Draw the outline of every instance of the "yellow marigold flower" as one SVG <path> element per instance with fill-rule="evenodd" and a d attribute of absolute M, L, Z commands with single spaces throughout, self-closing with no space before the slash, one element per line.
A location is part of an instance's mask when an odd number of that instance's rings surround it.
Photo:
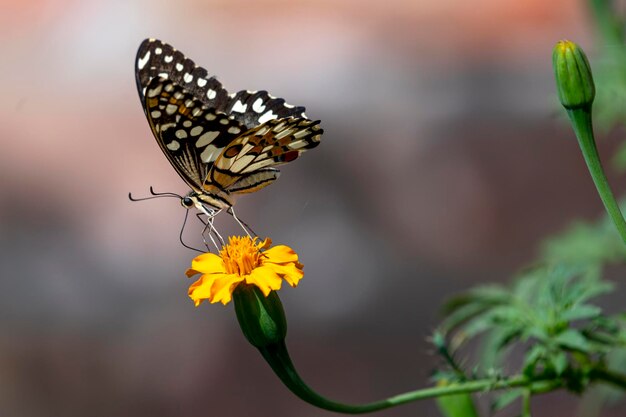
<path fill-rule="evenodd" d="M 211 253 L 204 253 L 195 258 L 192 262 L 191 268 L 186 271 L 188 278 L 201 273 L 200 278 L 190 286 L 188 294 L 197 307 L 205 298 L 212 303 L 220 302 L 225 305 L 231 301 L 233 291 L 242 283 L 258 287 L 266 297 L 272 290 L 276 291 L 280 289 L 283 279 L 294 288 L 303 276 L 303 265 L 298 262 L 298 256 L 289 246 L 281 245 L 270 248 L 271 242 L 270 238 L 260 241 L 256 238 L 234 236 L 229 238 L 229 242 L 220 250 L 219 255 Z"/>

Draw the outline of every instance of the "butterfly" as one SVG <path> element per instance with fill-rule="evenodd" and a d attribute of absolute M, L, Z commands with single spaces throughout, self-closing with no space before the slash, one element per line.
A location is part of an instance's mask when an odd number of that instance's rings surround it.
<path fill-rule="evenodd" d="M 229 94 L 217 79 L 173 47 L 157 39 L 146 39 L 141 43 L 136 56 L 135 71 L 138 93 L 152 132 L 161 149 L 175 170 L 192 190 L 181 198 L 182 205 L 188 209 L 193 207 L 210 217 L 224 209 L 232 210 L 236 195 L 254 192 L 269 185 L 279 177 L 277 166 L 293 161 L 302 153 L 317 146 L 323 132 L 319 122 L 307 118 L 302 107 L 289 105 L 282 99 L 271 96 L 267 91 L 241 91 Z"/>

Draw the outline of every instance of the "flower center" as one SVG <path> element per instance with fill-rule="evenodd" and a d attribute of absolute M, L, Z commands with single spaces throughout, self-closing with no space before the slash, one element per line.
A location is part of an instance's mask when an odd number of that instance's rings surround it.
<path fill-rule="evenodd" d="M 220 250 L 220 256 L 223 260 L 225 267 L 226 273 L 231 274 L 235 274 L 241 276 L 250 274 L 254 268 L 260 266 L 261 249 L 262 243 L 256 244 L 257 238 L 251 239 L 249 236 L 241 237 L 229 237 L 229 243 Z"/>

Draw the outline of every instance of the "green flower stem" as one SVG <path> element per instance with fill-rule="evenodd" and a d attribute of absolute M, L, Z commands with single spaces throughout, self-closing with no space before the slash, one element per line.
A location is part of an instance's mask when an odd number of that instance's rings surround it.
<path fill-rule="evenodd" d="M 532 391 L 528 389 L 525 389 L 523 393 L 522 402 L 522 417 L 531 417 L 531 405 Z"/>
<path fill-rule="evenodd" d="M 613 385 L 618 388 L 626 390 L 626 375 L 615 373 L 605 369 L 592 369 L 589 374 L 590 381 L 601 381 Z"/>
<path fill-rule="evenodd" d="M 298 374 L 288 354 L 284 341 L 278 343 L 259 348 L 260 352 L 284 384 L 299 398 L 317 407 L 332 411 L 349 414 L 359 414 L 377 411 L 419 400 L 456 394 L 498 390 L 519 387 L 527 387 L 530 392 L 544 393 L 562 387 L 563 383 L 559 380 L 530 380 L 524 376 L 516 376 L 504 379 L 486 379 L 455 383 L 454 385 L 443 386 L 421 389 L 390 397 L 380 401 L 359 405 L 353 405 L 336 402 L 328 399 L 317 393 L 304 383 Z"/>
<path fill-rule="evenodd" d="M 600 160 L 593 133 L 591 113 L 590 108 L 580 108 L 566 110 L 571 121 L 586 163 L 595 185 L 602 201 L 609 215 L 613 221 L 623 241 L 626 245 L 626 223 L 609 185 Z"/>

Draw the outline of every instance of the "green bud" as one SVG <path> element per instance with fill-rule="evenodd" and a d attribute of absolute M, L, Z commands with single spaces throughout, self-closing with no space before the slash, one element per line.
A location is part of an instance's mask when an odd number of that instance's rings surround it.
<path fill-rule="evenodd" d="M 259 288 L 253 285 L 240 284 L 233 293 L 233 297 L 236 315 L 241 328 L 247 340 L 254 346 L 258 348 L 263 348 L 281 342 L 285 339 L 287 326 L 284 311 L 280 300 L 275 290 L 271 291 L 266 298 Z"/>
<path fill-rule="evenodd" d="M 559 41 L 554 48 L 553 53 L 553 67 L 555 75 L 557 90 L 561 104 L 568 110 L 583 108 L 590 109 L 595 96 L 595 88 L 590 66 L 586 56 L 582 49 L 574 43 L 569 41 Z"/>

